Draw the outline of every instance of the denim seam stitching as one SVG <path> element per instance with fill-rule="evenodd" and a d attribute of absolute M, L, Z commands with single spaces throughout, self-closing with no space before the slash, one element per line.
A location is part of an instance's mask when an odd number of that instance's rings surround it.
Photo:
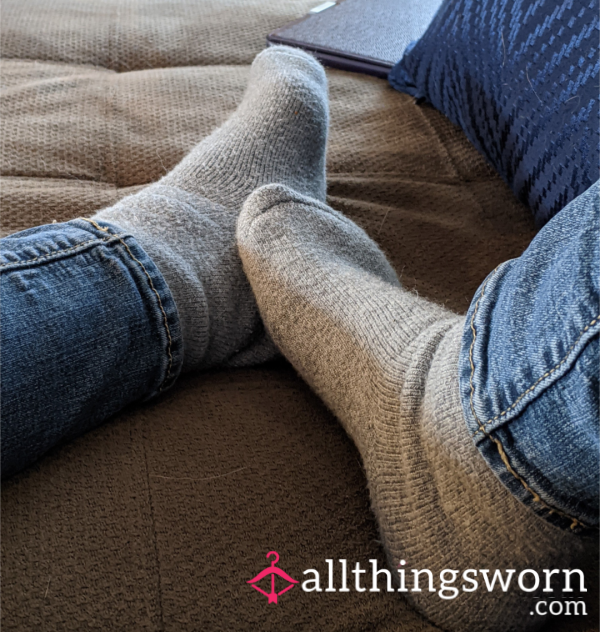
<path fill-rule="evenodd" d="M 65 249 L 43 255 L 24 261 L 17 261 L 0 264 L 0 268 L 18 265 L 25 265 L 37 261 L 49 258 L 76 250 L 82 247 L 95 242 L 100 243 L 107 243 L 111 238 L 120 239 L 121 235 L 111 235 L 111 237 L 100 239 L 97 238 L 83 242 L 75 246 Z"/>
<path fill-rule="evenodd" d="M 168 323 L 168 319 L 159 294 L 155 287 L 151 278 L 144 265 L 134 256 L 126 242 L 122 239 L 120 235 L 114 235 L 125 248 L 130 256 L 141 268 L 147 278 L 150 287 L 157 299 L 160 310 L 163 316 L 163 322 L 166 332 L 168 341 L 167 352 L 169 361 L 165 377 L 159 387 L 157 392 L 161 392 L 170 377 L 173 362 L 172 351 L 172 339 Z M 91 219 L 85 218 L 78 218 L 90 223 L 97 229 L 112 235 L 107 228 L 102 227 Z"/>
<path fill-rule="evenodd" d="M 474 322 L 488 282 L 496 273 L 500 266 L 497 266 L 483 284 L 480 295 L 475 305 L 470 324 L 473 337 L 469 352 L 469 359 L 471 368 L 470 383 L 470 406 L 472 414 L 480 428 L 472 435 L 472 439 L 481 432 L 496 445 L 500 457 L 508 472 L 514 476 L 532 496 L 534 502 L 540 503 L 550 514 L 554 513 L 572 521 L 570 528 L 574 529 L 578 526 L 585 528 L 590 528 L 578 519 L 566 513 L 551 506 L 542 499 L 513 468 L 500 440 L 488 434 L 483 424 L 478 417 L 474 407 L 474 385 L 473 381 L 475 368 L 473 360 L 473 352 L 477 334 Z M 486 425 L 490 423 L 509 412 L 513 407 L 543 379 L 552 373 L 563 364 L 574 347 L 584 334 L 600 317 L 600 316 L 593 319 L 582 331 L 565 356 L 556 366 L 535 382 L 532 386 L 519 396 L 511 406 L 495 417 L 485 422 Z"/>

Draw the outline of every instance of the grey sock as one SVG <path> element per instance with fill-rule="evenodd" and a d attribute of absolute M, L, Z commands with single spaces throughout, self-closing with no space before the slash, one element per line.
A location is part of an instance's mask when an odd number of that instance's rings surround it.
<path fill-rule="evenodd" d="M 262 361 L 276 354 L 276 348 L 265 334 L 251 290 L 241 268 L 235 240 L 235 225 L 244 200 L 255 188 L 268 183 L 284 183 L 319 199 L 325 199 L 325 153 L 328 119 L 326 80 L 324 70 L 314 58 L 296 49 L 274 46 L 258 55 L 251 68 L 249 85 L 240 106 L 224 125 L 199 144 L 168 174 L 157 183 L 96 214 L 94 218 L 113 223 L 132 234 L 155 262 L 168 283 L 178 308 L 184 340 L 184 370 L 217 366 L 239 366 Z"/>
<path fill-rule="evenodd" d="M 490 578 L 498 570 L 535 568 L 545 582 L 541 569 L 570 568 L 584 549 L 581 537 L 561 531 L 542 520 L 513 497 L 498 480 L 475 448 L 463 419 L 458 386 L 458 357 L 464 319 L 403 289 L 384 255 L 360 228 L 325 205 L 280 186 L 267 186 L 250 195 L 238 220 L 238 241 L 241 258 L 267 329 L 282 352 L 340 420 L 362 454 L 372 501 L 391 569 L 405 568 L 408 588 L 414 588 L 412 570 L 431 569 L 437 591 L 442 570 L 490 569 Z M 427 576 L 420 576 L 421 591 L 404 593 L 426 616 L 446 630 L 524 631 L 538 628 L 545 618 L 532 615 L 536 594 L 520 591 L 515 575 L 508 592 L 487 592 L 481 574 L 476 592 L 462 592 L 460 573 L 452 585 L 460 589 L 457 598 L 447 600 L 428 590 Z"/>

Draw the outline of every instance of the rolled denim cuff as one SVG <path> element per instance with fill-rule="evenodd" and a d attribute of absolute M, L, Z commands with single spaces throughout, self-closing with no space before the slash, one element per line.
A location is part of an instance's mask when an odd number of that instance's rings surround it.
<path fill-rule="evenodd" d="M 108 223 L 79 219 L 70 222 L 34 228 L 3 239 L 0 257 L 2 328 L 2 475 L 11 474 L 25 467 L 57 444 L 86 432 L 132 402 L 151 398 L 171 387 L 179 375 L 183 362 L 183 344 L 176 305 L 167 284 L 157 267 L 132 236 Z"/>
<path fill-rule="evenodd" d="M 564 320 L 557 319 L 554 333 L 537 339 L 527 329 L 536 318 L 533 307 L 542 289 L 529 287 L 513 295 L 519 259 L 501 265 L 483 283 L 474 298 L 466 318 L 459 363 L 460 389 L 464 416 L 474 442 L 491 469 L 512 494 L 539 515 L 556 526 L 578 532 L 595 532 L 600 524 L 598 493 L 600 482 L 598 459 L 598 390 L 600 347 L 598 336 L 600 321 L 593 313 L 595 309 L 582 296 L 582 303 L 569 314 L 562 312 Z M 573 278 L 566 274 L 565 283 L 575 284 Z"/>
<path fill-rule="evenodd" d="M 460 388 L 464 417 L 475 444 L 490 467 L 512 494 L 546 520 L 562 528 L 590 532 L 598 527 L 599 446 L 598 339 L 600 328 L 599 302 L 598 187 L 594 186 L 569 205 L 544 228 L 521 257 L 502 264 L 488 276 L 474 297 L 466 318 L 459 363 Z"/>
<path fill-rule="evenodd" d="M 110 245 L 114 254 L 127 267 L 136 290 L 139 294 L 152 321 L 152 329 L 146 333 L 152 336 L 150 348 L 144 347 L 147 351 L 156 354 L 156 360 L 149 355 L 145 358 L 146 364 L 153 367 L 153 379 L 145 384 L 146 394 L 141 398 L 144 401 L 152 398 L 171 388 L 180 374 L 183 365 L 184 349 L 179 317 L 176 305 L 166 281 L 155 264 L 131 234 L 127 234 L 118 227 L 107 222 L 87 219 L 78 219 L 69 222 L 70 225 L 90 229 L 97 238 L 109 238 L 104 247 Z M 136 312 L 132 312 L 133 319 L 140 315 Z"/>

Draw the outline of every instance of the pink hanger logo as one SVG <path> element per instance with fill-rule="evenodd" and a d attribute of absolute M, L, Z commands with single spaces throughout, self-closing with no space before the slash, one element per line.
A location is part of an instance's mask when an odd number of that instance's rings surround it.
<path fill-rule="evenodd" d="M 267 561 L 272 554 L 276 558 L 271 562 L 271 566 L 266 568 L 253 578 L 247 582 L 254 588 L 268 598 L 268 603 L 273 603 L 277 604 L 279 596 L 294 587 L 294 584 L 299 583 L 281 569 L 275 566 L 279 560 L 279 555 L 276 551 L 271 551 L 266 554 Z M 267 593 L 263 589 L 256 585 L 260 580 L 269 575 L 271 576 L 271 592 Z M 276 575 L 291 583 L 279 592 L 275 592 L 275 577 Z"/>

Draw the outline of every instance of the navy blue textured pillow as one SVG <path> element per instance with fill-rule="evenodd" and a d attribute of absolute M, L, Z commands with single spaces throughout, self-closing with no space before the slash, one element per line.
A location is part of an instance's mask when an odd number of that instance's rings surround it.
<path fill-rule="evenodd" d="M 464 130 L 468 138 L 510 185 L 518 198 L 532 209 L 539 227 L 599 178 L 599 136 L 598 113 L 600 63 L 598 59 L 599 39 L 598 0 L 535 0 L 444 0 L 429 28 L 419 41 L 411 45 L 388 79 L 394 88 L 419 98 L 423 97 Z"/>

